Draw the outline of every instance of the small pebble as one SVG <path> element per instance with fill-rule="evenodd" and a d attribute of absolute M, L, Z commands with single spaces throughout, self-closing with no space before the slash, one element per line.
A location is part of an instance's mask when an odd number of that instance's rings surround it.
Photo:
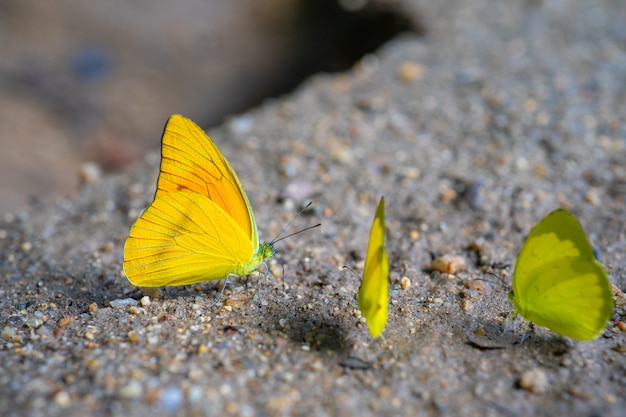
<path fill-rule="evenodd" d="M 102 177 L 102 171 L 100 167 L 97 163 L 93 162 L 86 162 L 81 165 L 79 172 L 79 181 L 81 185 L 86 184 L 93 184 L 99 182 Z"/>
<path fill-rule="evenodd" d="M 129 331 L 127 334 L 128 338 L 131 343 L 136 343 L 139 341 L 139 337 L 137 332 L 133 330 L 134 331 Z"/>
<path fill-rule="evenodd" d="M 159 402 L 162 408 L 166 411 L 170 413 L 174 413 L 180 408 L 183 399 L 183 395 L 181 391 L 178 387 L 174 386 L 169 386 L 161 392 Z"/>
<path fill-rule="evenodd" d="M 626 353 L 626 345 L 621 344 L 618 344 L 612 349 L 616 352 L 621 353 Z"/>
<path fill-rule="evenodd" d="M 463 283 L 465 287 L 470 290 L 478 293 L 482 295 L 486 294 L 486 289 L 485 282 L 481 280 L 473 280 L 471 281 Z"/>
<path fill-rule="evenodd" d="M 62 318 L 57 322 L 57 327 L 59 328 L 63 328 L 67 327 L 71 325 L 73 320 L 72 317 L 67 316 Z"/>
<path fill-rule="evenodd" d="M 88 340 L 94 340 L 95 338 L 95 334 L 98 332 L 94 330 L 87 330 L 84 334 L 84 338 Z"/>
<path fill-rule="evenodd" d="M 479 237 L 475 239 L 467 246 L 471 250 L 479 253 L 483 251 L 485 247 L 486 243 L 485 239 L 483 237 Z"/>
<path fill-rule="evenodd" d="M 94 303 L 89 304 L 88 308 L 88 312 L 95 312 L 99 310 L 97 303 L 93 302 Z"/>
<path fill-rule="evenodd" d="M 115 244 L 112 242 L 107 242 L 101 246 L 100 249 L 103 252 L 108 253 L 113 252 L 115 248 Z"/>
<path fill-rule="evenodd" d="M 246 294 L 233 294 L 224 301 L 224 305 L 227 306 L 235 308 L 241 308 L 247 304 L 250 300 L 250 296 Z"/>
<path fill-rule="evenodd" d="M 605 393 L 603 397 L 603 399 L 607 402 L 611 404 L 615 404 L 617 402 L 617 398 L 613 395 L 608 393 Z"/>
<path fill-rule="evenodd" d="M 16 329 L 12 327 L 6 326 L 5 326 L 0 334 L 0 338 L 1 337 L 6 340 L 10 340 L 14 338 L 16 334 Z"/>
<path fill-rule="evenodd" d="M 617 321 L 615 324 L 616 327 L 621 331 L 626 331 L 626 323 L 622 321 Z"/>
<path fill-rule="evenodd" d="M 136 380 L 132 380 L 119 391 L 119 395 L 124 398 L 132 399 L 139 398 L 143 393 L 143 388 L 141 384 Z"/>
<path fill-rule="evenodd" d="M 140 303 L 142 307 L 146 307 L 150 305 L 151 304 L 151 300 L 149 296 L 144 296 L 140 299 Z"/>
<path fill-rule="evenodd" d="M 405 290 L 411 287 L 411 281 L 408 277 L 404 276 L 401 280 L 401 288 Z"/>
<path fill-rule="evenodd" d="M 439 195 L 440 199 L 443 203 L 448 203 L 452 201 L 457 198 L 458 194 L 453 188 L 447 188 L 449 189 L 442 190 Z"/>
<path fill-rule="evenodd" d="M 399 65 L 397 73 L 400 79 L 405 82 L 413 82 L 422 80 L 424 76 L 425 72 L 425 68 L 421 65 L 415 62 L 406 61 Z"/>
<path fill-rule="evenodd" d="M 444 273 L 453 274 L 458 271 L 465 270 L 467 266 L 464 258 L 460 256 L 445 255 L 434 260 L 431 265 L 431 268 L 437 271 Z"/>
<path fill-rule="evenodd" d="M 71 402 L 71 398 L 68 392 L 66 391 L 59 391 L 54 395 L 53 400 L 58 406 L 63 407 L 67 407 Z"/>
<path fill-rule="evenodd" d="M 136 315 L 137 314 L 145 314 L 147 313 L 145 309 L 142 307 L 140 307 L 133 305 L 132 304 L 129 308 L 129 313 L 132 314 Z"/>
<path fill-rule="evenodd" d="M 39 327 L 43 324 L 43 321 L 37 318 L 30 318 L 26 320 L 25 324 L 28 328 L 35 329 Z"/>
<path fill-rule="evenodd" d="M 108 304 L 113 308 L 125 307 L 126 306 L 137 305 L 138 301 L 132 298 L 127 298 L 123 299 L 117 299 L 109 301 Z"/>
<path fill-rule="evenodd" d="M 541 394 L 546 392 L 549 387 L 549 383 L 547 375 L 543 369 L 539 368 L 528 370 L 523 373 L 519 381 L 519 386 L 524 389 L 532 393 L 537 394 Z"/>

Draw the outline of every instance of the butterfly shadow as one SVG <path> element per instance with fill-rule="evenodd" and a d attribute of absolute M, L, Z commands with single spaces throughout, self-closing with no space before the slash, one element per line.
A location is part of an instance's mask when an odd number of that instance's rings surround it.
<path fill-rule="evenodd" d="M 508 318 L 504 323 L 497 323 L 492 321 L 474 320 L 470 326 L 468 326 L 470 331 L 466 333 L 466 343 L 476 348 L 485 350 L 496 349 L 533 347 L 537 354 L 541 354 L 552 357 L 559 356 L 568 351 L 571 347 L 567 339 L 557 335 L 544 334 L 533 323 L 529 322 L 520 329 L 515 328 L 513 321 Z"/>
<path fill-rule="evenodd" d="M 294 307 L 294 303 L 272 302 L 263 309 L 267 310 L 261 314 L 267 319 L 267 328 L 280 331 L 292 341 L 319 351 L 329 351 L 339 353 L 343 353 L 347 351 L 346 335 L 348 331 L 345 323 L 340 317 L 334 317 L 328 310 L 318 311 L 311 309 L 304 309 L 301 304 Z"/>

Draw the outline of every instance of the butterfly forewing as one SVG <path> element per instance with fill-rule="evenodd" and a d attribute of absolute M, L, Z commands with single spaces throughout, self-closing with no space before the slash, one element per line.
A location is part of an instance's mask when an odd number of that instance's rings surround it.
<path fill-rule="evenodd" d="M 180 115 L 172 115 L 166 124 L 162 140 L 162 153 L 161 170 L 157 186 L 156 196 L 173 191 L 187 191 L 202 194 L 219 206 L 241 227 L 251 240 L 255 249 L 258 245 L 258 238 L 255 220 L 247 197 L 235 172 L 220 151 L 206 133 L 192 121 Z"/>
<path fill-rule="evenodd" d="M 362 282 L 358 294 L 359 307 L 363 315 L 366 319 L 370 332 L 373 337 L 377 337 L 385 327 L 387 319 L 388 299 L 388 254 L 385 248 L 385 231 L 384 198 L 381 198 L 372 224 L 366 256 Z"/>

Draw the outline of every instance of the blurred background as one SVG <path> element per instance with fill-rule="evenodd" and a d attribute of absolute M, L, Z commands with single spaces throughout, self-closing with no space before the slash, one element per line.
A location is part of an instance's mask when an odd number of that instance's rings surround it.
<path fill-rule="evenodd" d="M 205 128 L 216 125 L 230 115 L 241 113 L 266 99 L 288 93 L 312 74 L 347 70 L 362 57 L 400 33 L 409 31 L 422 33 L 421 25 L 409 18 L 397 1 L 337 0 L 195 0 L 75 1 L 5 0 L 0 3 L 0 188 L 0 214 L 49 201 L 60 195 L 70 195 L 78 189 L 79 173 L 85 174 L 85 162 L 91 161 L 104 171 L 120 170 L 141 158 L 147 150 L 158 149 L 164 124 L 171 113 L 183 113 Z"/>

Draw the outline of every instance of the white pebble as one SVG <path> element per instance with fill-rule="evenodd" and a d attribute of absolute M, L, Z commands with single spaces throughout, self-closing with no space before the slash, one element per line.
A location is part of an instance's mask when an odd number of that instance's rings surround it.
<path fill-rule="evenodd" d="M 549 383 L 547 375 L 545 371 L 540 368 L 536 368 L 534 369 L 528 370 L 523 373 L 520 379 L 519 384 L 520 387 L 530 392 L 537 394 L 541 394 L 546 392 L 549 387 Z"/>

